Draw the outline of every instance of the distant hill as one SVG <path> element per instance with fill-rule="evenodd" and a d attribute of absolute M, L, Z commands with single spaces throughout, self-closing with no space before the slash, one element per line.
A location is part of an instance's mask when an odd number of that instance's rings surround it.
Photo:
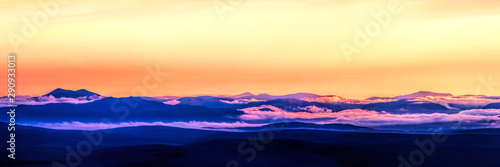
<path fill-rule="evenodd" d="M 459 111 L 457 110 L 450 110 L 444 106 L 439 104 L 428 102 L 419 102 L 404 100 L 400 100 L 391 102 L 373 103 L 364 105 L 361 109 L 377 111 L 384 111 L 390 113 L 396 114 L 415 113 L 456 113 Z"/>
<path fill-rule="evenodd" d="M 404 95 L 403 95 L 392 97 L 378 97 L 376 96 L 368 98 L 367 100 L 387 99 L 404 100 L 408 100 L 423 97 L 431 96 L 448 97 L 452 97 L 453 95 L 449 93 L 439 93 L 427 91 L 421 91 L 410 94 Z"/>
<path fill-rule="evenodd" d="M 445 96 L 445 97 L 449 96 L 453 96 L 452 94 L 448 93 L 438 93 L 427 91 L 418 91 L 420 92 L 412 93 L 412 94 L 397 96 L 393 98 L 398 99 L 412 99 L 421 97 L 434 96 L 438 96 L 442 97 Z"/>
<path fill-rule="evenodd" d="M 49 122 L 69 122 L 73 121 L 88 122 L 100 122 L 103 118 L 107 118 L 114 122 L 132 122 L 136 121 L 143 122 L 154 122 L 159 121 L 163 122 L 178 121 L 207 121 L 224 122 L 228 121 L 233 122 L 240 119 L 236 119 L 244 112 L 233 109 L 219 109 L 188 105 L 169 105 L 156 101 L 151 101 L 138 97 L 130 97 L 118 98 L 108 97 L 103 99 L 81 104 L 59 103 L 54 103 L 42 105 L 18 105 L 17 110 L 22 111 L 19 121 L 26 123 Z M 8 114 L 1 114 L 0 121 L 6 121 L 9 119 Z M 8 108 L 0 108 L 0 112 L 8 112 Z"/>
<path fill-rule="evenodd" d="M 234 108 L 234 106 L 230 104 L 222 102 L 221 100 L 230 101 L 234 100 L 230 98 L 215 97 L 209 96 L 200 96 L 198 97 L 186 97 L 180 98 L 177 100 L 181 102 L 179 104 L 198 106 L 201 106 L 211 108 Z"/>
<path fill-rule="evenodd" d="M 249 92 L 246 92 L 244 93 L 232 96 L 228 96 L 231 98 L 235 98 L 236 99 L 244 97 L 248 97 L 255 96 L 255 95 Z"/>
<path fill-rule="evenodd" d="M 486 109 L 500 109 L 500 103 L 492 103 L 487 105 L 483 108 Z"/>
<path fill-rule="evenodd" d="M 97 95 L 95 96 L 100 96 L 99 94 L 83 89 L 76 90 L 76 91 L 57 88 L 49 93 L 42 96 L 52 96 L 56 98 L 58 98 L 65 97 L 70 98 L 87 97 Z"/>
<path fill-rule="evenodd" d="M 308 93 L 299 93 L 284 95 L 279 96 L 271 95 L 265 93 L 261 93 L 261 94 L 256 95 L 250 94 L 246 94 L 249 96 L 245 96 L 237 95 L 240 99 L 251 99 L 266 100 L 283 99 L 290 98 L 297 99 L 310 98 L 314 98 L 321 97 L 320 95 Z"/>

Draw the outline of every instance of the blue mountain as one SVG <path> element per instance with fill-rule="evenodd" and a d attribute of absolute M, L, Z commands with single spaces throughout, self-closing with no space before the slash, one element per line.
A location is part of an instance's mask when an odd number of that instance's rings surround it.
<path fill-rule="evenodd" d="M 262 93 L 257 95 L 249 94 L 248 95 L 248 96 L 237 95 L 239 98 L 244 99 L 254 99 L 265 100 L 284 99 L 291 98 L 295 99 L 308 98 L 313 98 L 322 97 L 319 95 L 308 93 L 298 93 L 286 95 L 278 96 L 271 95 L 264 93 Z"/>
<path fill-rule="evenodd" d="M 98 94 L 84 89 L 76 90 L 76 91 L 57 88 L 49 93 L 42 96 L 52 96 L 58 98 L 64 97 L 71 98 L 85 97 L 94 96 L 94 95 L 101 96 Z"/>
<path fill-rule="evenodd" d="M 439 93 L 427 91 L 418 91 L 420 92 L 412 93 L 412 94 L 397 96 L 393 98 L 398 99 L 412 99 L 421 97 L 432 96 L 453 96 L 452 94 L 448 93 Z"/>
<path fill-rule="evenodd" d="M 487 105 L 483 108 L 486 109 L 500 109 L 500 103 L 492 103 Z"/>
<path fill-rule="evenodd" d="M 200 96 L 198 97 L 185 97 L 178 99 L 180 102 L 179 104 L 189 105 L 200 106 L 211 108 L 234 108 L 234 106 L 230 104 L 220 101 L 223 100 L 228 101 L 232 101 L 235 99 L 229 98 L 218 97 L 206 96 Z"/>
<path fill-rule="evenodd" d="M 244 93 L 232 96 L 230 96 L 228 97 L 238 99 L 244 97 L 248 97 L 255 96 L 255 95 L 249 92 L 246 92 Z"/>
<path fill-rule="evenodd" d="M 145 100 L 139 97 L 133 97 L 117 98 L 110 97 L 82 104 L 58 103 L 54 103 L 43 105 L 18 105 L 17 110 L 22 112 L 18 113 L 19 121 L 24 123 L 57 122 L 69 122 L 73 121 L 86 122 L 99 122 L 104 118 L 108 119 L 112 122 L 153 122 L 160 121 L 164 122 L 179 121 L 193 121 L 234 122 L 244 112 L 233 109 L 214 109 L 200 106 L 182 105 L 168 105 L 161 102 Z M 0 120 L 7 121 L 9 118 L 7 114 L 1 114 Z M 0 108 L 0 112 L 8 112 L 8 108 Z"/>
<path fill-rule="evenodd" d="M 403 95 L 392 97 L 376 97 L 378 96 L 367 98 L 367 100 L 385 99 L 389 99 L 406 100 L 413 99 L 421 97 L 434 96 L 444 96 L 448 97 L 449 96 L 453 96 L 452 94 L 448 93 L 439 93 L 427 91 L 421 91 L 410 94 L 404 95 Z"/>
<path fill-rule="evenodd" d="M 374 167 L 397 166 L 402 162 L 397 158 L 402 155 L 406 157 L 420 146 L 415 144 L 415 139 L 427 139 L 431 134 L 370 133 L 342 132 L 323 130 L 286 130 L 246 132 L 220 132 L 155 126 L 147 127 L 136 127 L 120 128 L 102 131 L 56 130 L 16 125 L 16 153 L 29 153 L 38 156 L 17 156 L 15 161 L 9 159 L 5 156 L 0 157 L 0 166 L 41 166 L 51 164 L 55 161 L 65 163 L 69 158 L 82 157 L 76 151 L 68 152 L 68 148 L 80 151 L 83 143 L 89 144 L 82 146 L 93 150 L 81 162 L 80 166 L 118 166 L 122 167 L 139 166 L 225 166 L 230 162 L 236 162 L 244 166 L 330 166 L 335 167 L 346 166 L 365 166 L 369 165 Z M 482 167 L 497 166 L 500 162 L 498 155 L 500 135 L 498 130 L 481 130 L 463 131 L 447 134 L 446 141 L 437 147 L 431 158 L 427 158 L 423 166 L 473 166 Z M 242 150 L 257 150 L 257 146 L 263 150 L 250 162 L 246 161 L 250 154 L 242 154 Z M 9 136 L 9 131 L 0 131 L 0 136 Z M 0 123 L 0 126 L 6 127 L 7 123 Z M 288 124 L 293 127 L 297 125 Z"/>
<path fill-rule="evenodd" d="M 413 113 L 456 113 L 459 111 L 457 110 L 450 110 L 447 108 L 439 104 L 427 102 L 422 102 L 403 100 L 399 100 L 397 101 L 389 102 L 377 103 L 373 103 L 364 105 L 361 109 L 377 111 L 384 111 L 390 113 L 396 114 Z"/>

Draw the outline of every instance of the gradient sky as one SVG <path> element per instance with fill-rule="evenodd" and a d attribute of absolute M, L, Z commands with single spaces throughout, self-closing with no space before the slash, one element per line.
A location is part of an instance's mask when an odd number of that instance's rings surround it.
<path fill-rule="evenodd" d="M 84 88 L 108 96 L 130 96 L 133 88 L 142 85 L 142 79 L 149 74 L 144 68 L 160 66 L 162 71 L 170 73 L 156 89 L 147 92 L 147 96 L 217 94 L 236 94 L 244 92 L 278 94 L 306 92 L 328 95 L 332 94 L 353 98 L 364 98 L 372 96 L 391 96 L 424 90 L 457 94 L 476 94 L 478 87 L 484 86 L 478 78 L 492 76 L 493 81 L 500 81 L 500 0 L 416 0 L 409 2 L 401 0 L 403 7 L 401 13 L 393 15 L 389 25 L 382 27 L 380 35 L 371 39 L 371 43 L 348 61 L 339 47 L 341 43 L 352 44 L 356 27 L 364 28 L 367 23 L 375 21 L 370 12 L 385 10 L 390 0 L 303 0 L 245 1 L 224 14 L 224 20 L 220 19 L 212 0 L 143 0 L 75 1 L 61 5 L 56 15 L 31 38 L 15 51 L 9 41 L 8 34 L 21 34 L 24 18 L 30 20 L 38 12 L 43 11 L 38 0 L 0 0 L 0 47 L 0 54 L 6 56 L 14 51 L 18 56 L 18 94 L 35 96 L 44 94 L 56 88 L 77 89 Z M 480 94 L 500 95 L 500 85 L 493 85 L 497 90 L 481 89 Z M 2 88 L 0 95 L 6 95 L 6 88 Z M 6 79 L 6 72 L 1 72 L 0 77 Z M 6 66 L 6 57 L 0 63 Z"/>

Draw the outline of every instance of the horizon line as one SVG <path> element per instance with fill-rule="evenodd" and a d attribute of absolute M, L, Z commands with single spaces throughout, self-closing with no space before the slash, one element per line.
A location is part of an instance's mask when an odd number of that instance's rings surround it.
<path fill-rule="evenodd" d="M 83 88 L 79 89 L 74 89 L 56 88 L 51 91 L 47 93 L 40 95 L 17 95 L 15 96 L 20 96 L 39 97 L 44 96 L 56 90 L 79 91 L 84 90 L 89 92 L 94 93 L 100 96 L 107 97 L 114 97 L 118 98 L 123 97 L 163 97 L 167 96 L 180 97 L 194 97 L 207 96 L 222 97 L 226 97 L 235 96 L 247 93 L 249 93 L 255 96 L 259 95 L 282 96 L 297 94 L 312 94 L 324 97 L 333 96 L 337 96 L 345 98 L 354 99 L 367 99 L 372 97 L 387 98 L 392 98 L 398 96 L 408 95 L 417 93 L 422 92 L 426 92 L 442 94 L 449 94 L 454 97 L 459 96 L 479 96 L 494 97 L 498 95 L 492 95 L 490 96 L 482 94 L 472 94 L 454 95 L 453 93 L 445 92 L 438 92 L 426 90 L 416 91 L 417 92 L 399 94 L 391 96 L 381 96 L 373 95 L 368 97 L 362 98 L 353 98 L 351 97 L 334 94 L 322 94 L 306 92 L 300 92 L 283 94 L 255 93 L 250 92 L 252 91 L 247 91 L 242 93 L 232 94 L 221 94 L 215 93 L 211 94 L 209 93 L 205 93 L 186 95 L 171 95 L 147 96 L 138 96 L 134 95 L 118 96 L 109 96 L 100 94 L 94 91 L 91 91 L 87 89 Z M 2 95 L 1 98 L 7 97 L 7 95 Z"/>

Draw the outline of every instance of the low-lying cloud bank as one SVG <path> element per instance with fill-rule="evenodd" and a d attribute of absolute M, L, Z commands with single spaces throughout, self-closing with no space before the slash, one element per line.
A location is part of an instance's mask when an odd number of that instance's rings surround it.
<path fill-rule="evenodd" d="M 273 106 L 264 105 L 259 107 L 254 107 L 242 109 L 245 114 L 240 117 L 243 121 L 263 121 L 267 120 L 274 121 L 299 121 L 320 124 L 326 124 L 335 123 L 348 124 L 360 126 L 373 127 L 377 126 L 398 125 L 419 124 L 432 123 L 455 122 L 463 122 L 467 123 L 474 122 L 479 122 L 484 123 L 485 128 L 499 128 L 500 116 L 500 109 L 479 109 L 465 110 L 455 114 L 438 113 L 426 114 L 396 114 L 358 109 L 345 110 L 338 112 L 328 112 L 328 110 L 319 108 L 315 106 L 306 107 L 317 111 L 313 113 L 309 112 L 288 112 Z"/>
<path fill-rule="evenodd" d="M 265 105 L 258 107 L 254 107 L 242 109 L 245 114 L 240 117 L 241 121 L 229 123 L 225 122 L 206 122 L 200 121 L 178 122 L 133 122 L 111 123 L 95 123 L 73 122 L 51 123 L 40 123 L 29 126 L 34 126 L 53 129 L 68 130 L 94 130 L 116 128 L 142 126 L 165 126 L 182 128 L 210 130 L 215 129 L 231 131 L 230 128 L 249 127 L 257 127 L 278 122 L 304 122 L 318 124 L 348 124 L 367 127 L 376 127 L 398 125 L 436 124 L 434 128 L 440 128 L 440 123 L 448 123 L 452 122 L 456 123 L 456 129 L 483 128 L 500 128 L 500 109 L 480 109 L 466 110 L 453 114 L 440 113 L 424 114 L 395 114 L 357 109 L 345 110 L 338 112 L 332 112 L 328 110 L 314 106 L 304 107 L 304 109 L 314 110 L 316 112 L 287 112 L 273 106 Z"/>
<path fill-rule="evenodd" d="M 56 98 L 53 96 L 42 96 L 38 97 L 22 96 L 16 96 L 16 100 L 15 104 L 20 105 L 41 105 L 53 103 L 62 103 L 79 104 L 92 102 L 98 100 L 100 100 L 104 98 L 103 96 L 92 96 L 86 97 L 72 98 L 64 97 Z M 3 98 L 0 98 L 0 107 L 6 106 L 10 104 L 9 98 L 5 97 L 1 97 Z"/>

